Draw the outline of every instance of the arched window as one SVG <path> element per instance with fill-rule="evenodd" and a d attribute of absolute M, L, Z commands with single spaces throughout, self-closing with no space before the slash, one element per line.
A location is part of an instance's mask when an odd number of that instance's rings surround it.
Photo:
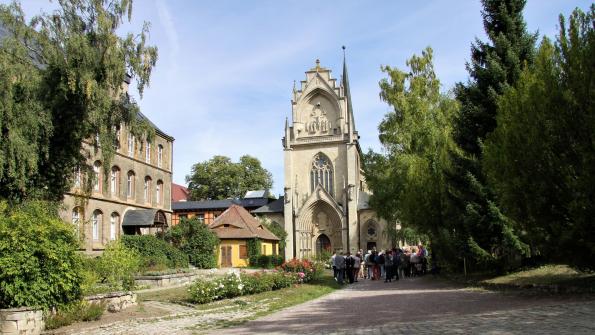
<path fill-rule="evenodd" d="M 102 223 L 102 212 L 99 210 L 95 210 L 92 215 L 91 221 L 92 225 L 92 236 L 94 241 L 98 241 L 100 238 L 100 234 Z"/>
<path fill-rule="evenodd" d="M 135 138 L 133 134 L 132 136 L 132 133 L 128 133 L 127 143 L 128 145 L 128 156 L 130 157 L 134 157 L 135 142 Z"/>
<path fill-rule="evenodd" d="M 151 185 L 152 181 L 150 177 L 148 176 L 145 177 L 144 186 L 144 199 L 145 203 L 151 203 Z"/>
<path fill-rule="evenodd" d="M 101 162 L 96 160 L 93 166 L 94 178 L 93 191 L 99 193 L 101 193 Z"/>
<path fill-rule="evenodd" d="M 81 171 L 80 166 L 78 166 L 74 168 L 74 173 L 73 177 L 74 181 L 74 187 L 76 188 L 80 188 L 82 184 L 82 175 Z"/>
<path fill-rule="evenodd" d="M 80 207 L 74 207 L 72 211 L 72 223 L 75 228 L 75 231 L 78 238 L 79 235 L 79 225 L 81 221 L 81 211 Z"/>
<path fill-rule="evenodd" d="M 110 220 L 110 240 L 114 240 L 116 239 L 118 234 L 120 221 L 120 217 L 118 213 L 114 211 L 111 215 Z"/>
<path fill-rule="evenodd" d="M 321 185 L 329 194 L 333 195 L 334 190 L 333 173 L 333 169 L 330 161 L 327 156 L 319 152 L 314 158 L 312 164 L 310 175 L 311 183 L 311 192 L 313 192 L 317 185 Z"/>
<path fill-rule="evenodd" d="M 121 145 L 121 138 L 120 140 L 121 134 L 121 126 L 119 125 L 115 126 L 114 125 L 113 129 L 115 133 L 115 138 L 114 149 L 118 152 L 120 151 Z"/>
<path fill-rule="evenodd" d="M 161 204 L 163 203 L 162 199 L 163 195 L 163 182 L 160 180 L 158 180 L 156 186 L 156 202 L 157 204 Z"/>
<path fill-rule="evenodd" d="M 112 196 L 117 196 L 119 195 L 120 183 L 120 170 L 117 166 L 113 166 L 111 170 L 110 181 L 110 192 Z"/>
<path fill-rule="evenodd" d="M 146 141 L 145 150 L 145 159 L 146 163 L 151 163 L 151 143 L 148 141 Z"/>
<path fill-rule="evenodd" d="M 377 236 L 377 225 L 375 220 L 371 219 L 366 222 L 366 232 L 368 236 L 368 237 L 372 238 Z"/>
<path fill-rule="evenodd" d="M 162 168 L 163 156 L 163 147 L 160 143 L 158 146 L 158 152 L 157 161 L 158 167 Z"/>
<path fill-rule="evenodd" d="M 134 197 L 135 181 L 135 174 L 133 171 L 129 171 L 127 174 L 127 185 L 126 194 L 127 198 L 132 198 Z"/>

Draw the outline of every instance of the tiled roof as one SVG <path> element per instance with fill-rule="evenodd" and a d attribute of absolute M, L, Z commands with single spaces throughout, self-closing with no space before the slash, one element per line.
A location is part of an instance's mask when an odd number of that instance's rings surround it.
<path fill-rule="evenodd" d="M 260 214 L 263 213 L 283 213 L 284 211 L 284 197 L 282 196 L 278 199 L 273 201 L 252 211 L 252 213 Z"/>
<path fill-rule="evenodd" d="M 258 238 L 265 240 L 278 240 L 280 239 L 276 236 L 265 227 L 244 208 L 238 205 L 233 204 L 210 224 L 209 228 L 215 232 L 220 239 L 229 239 Z"/>
<path fill-rule="evenodd" d="M 173 183 L 171 185 L 171 194 L 172 202 L 185 201 L 188 199 L 189 193 L 188 189 L 184 186 Z"/>

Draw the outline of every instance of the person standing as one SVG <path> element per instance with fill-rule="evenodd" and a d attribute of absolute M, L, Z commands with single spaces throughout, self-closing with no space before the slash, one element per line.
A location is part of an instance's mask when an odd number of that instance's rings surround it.
<path fill-rule="evenodd" d="M 376 262 L 380 268 L 380 278 L 384 278 L 386 277 L 385 268 L 385 252 L 381 250 L 377 258 Z"/>
<path fill-rule="evenodd" d="M 403 277 L 402 259 L 403 255 L 402 254 L 402 249 L 398 248 L 394 250 L 393 257 L 393 268 L 396 276 L 396 280 L 398 280 Z"/>
<path fill-rule="evenodd" d="M 340 285 L 344 283 L 345 265 L 346 267 L 345 261 L 345 257 L 343 256 L 343 252 L 340 252 L 335 258 L 335 263 L 337 270 L 337 281 Z"/>
<path fill-rule="evenodd" d="M 358 252 L 354 257 L 354 269 L 353 271 L 355 280 L 353 281 L 358 282 L 358 277 L 360 276 L 361 260 L 361 253 Z"/>
<path fill-rule="evenodd" d="M 385 283 L 388 282 L 392 282 L 393 272 L 393 255 L 391 250 L 386 250 L 385 257 L 384 257 L 385 277 Z"/>
<path fill-rule="evenodd" d="M 354 269 L 355 261 L 350 252 L 347 252 L 347 254 L 345 258 L 345 271 L 348 282 L 351 284 L 354 282 L 354 278 L 353 274 Z"/>
<path fill-rule="evenodd" d="M 337 279 L 337 274 L 336 259 L 337 255 L 336 250 L 331 257 L 331 264 L 333 271 L 333 276 L 336 281 Z"/>

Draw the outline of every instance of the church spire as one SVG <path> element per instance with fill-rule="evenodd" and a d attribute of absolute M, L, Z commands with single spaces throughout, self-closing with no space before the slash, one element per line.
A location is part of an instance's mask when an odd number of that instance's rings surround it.
<path fill-rule="evenodd" d="M 352 104 L 350 91 L 348 75 L 346 62 L 346 58 L 345 51 L 346 47 L 342 46 L 344 57 L 343 66 L 342 83 L 344 91 L 344 95 L 347 101 L 347 111 L 348 115 L 347 115 L 349 126 L 349 130 L 350 138 L 355 130 L 355 126 L 353 114 Z"/>

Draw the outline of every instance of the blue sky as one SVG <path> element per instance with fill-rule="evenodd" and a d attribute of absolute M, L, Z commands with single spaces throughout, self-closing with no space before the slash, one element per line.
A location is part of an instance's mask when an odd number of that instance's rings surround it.
<path fill-rule="evenodd" d="M 194 1 L 134 0 L 133 22 L 124 27 L 124 31 L 138 31 L 143 21 L 151 22 L 150 42 L 159 48 L 159 60 L 143 99 L 138 99 L 142 111 L 165 132 L 175 137 L 174 150 L 174 182 L 184 184 L 193 164 L 216 155 L 229 156 L 235 161 L 245 153 L 257 157 L 274 176 L 273 193 L 280 194 L 283 188 L 283 153 L 281 143 L 285 118 L 291 114 L 290 99 L 293 82 L 304 79 L 304 73 L 319 58 L 322 66 L 332 69 L 335 78 L 340 78 L 342 62 L 342 45 L 347 46 L 347 59 L 355 117 L 363 150 L 380 148 L 377 136 L 377 125 L 389 109 L 379 98 L 380 64 L 404 68 L 406 59 L 428 46 L 433 47 L 435 68 L 445 91 L 450 89 L 455 82 L 467 80 L 465 63 L 469 58 L 470 44 L 476 37 L 485 40 L 480 12 L 481 6 L 479 0 L 435 1 L 306 1 L 244 1 L 240 0 Z M 592 1 L 548 0 L 529 0 L 524 12 L 529 31 L 539 31 L 540 35 L 553 37 L 558 30 L 558 14 L 568 15 L 576 6 L 586 11 Z M 25 11 L 29 16 L 51 6 L 44 0 L 22 0 Z"/>

